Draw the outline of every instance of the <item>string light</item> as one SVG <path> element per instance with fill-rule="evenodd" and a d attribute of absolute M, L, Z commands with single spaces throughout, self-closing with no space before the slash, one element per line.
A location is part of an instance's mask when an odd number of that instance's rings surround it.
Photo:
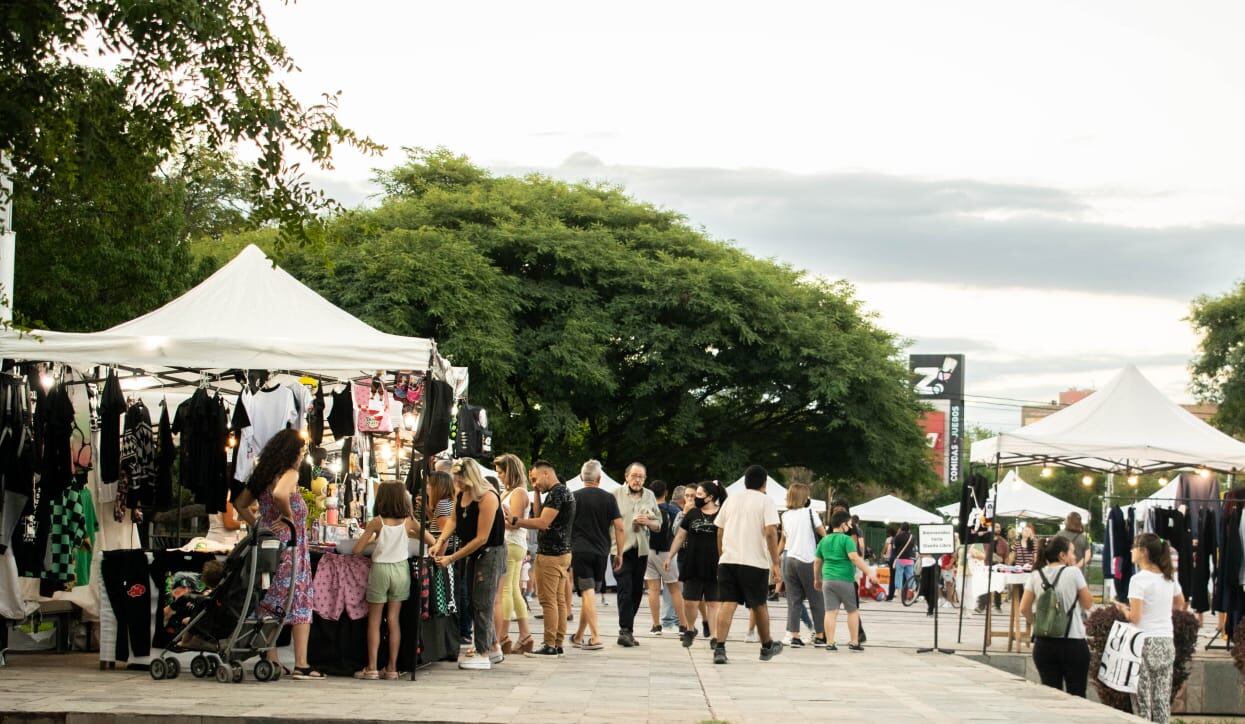
<path fill-rule="evenodd" d="M 1130 487 L 1137 487 L 1140 481 L 1139 476 L 1134 474 L 1135 475 L 1128 475 L 1127 482 Z"/>
<path fill-rule="evenodd" d="M 1094 481 L 1093 476 L 1086 474 L 1088 475 L 1083 476 L 1082 481 L 1081 480 L 1083 486 L 1088 487 L 1092 486 Z"/>
<path fill-rule="evenodd" d="M 1043 478 L 1048 478 L 1052 477 L 1053 473 L 1053 469 L 1047 465 L 1043 465 L 1040 475 Z"/>
<path fill-rule="evenodd" d="M 1210 471 L 1205 468 L 1198 468 L 1197 473 L 1201 478 L 1205 479 L 1210 477 Z"/>

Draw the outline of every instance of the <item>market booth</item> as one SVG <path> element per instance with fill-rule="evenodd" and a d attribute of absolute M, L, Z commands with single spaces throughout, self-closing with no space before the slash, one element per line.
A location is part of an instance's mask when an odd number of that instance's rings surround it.
<path fill-rule="evenodd" d="M 1102 498 L 1107 535 L 1102 563 L 1104 576 L 1114 582 L 1117 598 L 1124 599 L 1132 572 L 1129 551 L 1135 533 L 1149 530 L 1170 541 L 1179 561 L 1177 574 L 1194 610 L 1227 613 L 1227 633 L 1231 634 L 1245 611 L 1245 584 L 1240 566 L 1227 565 L 1216 569 L 1203 563 L 1223 560 L 1223 554 L 1245 544 L 1245 531 L 1241 527 L 1241 512 L 1245 505 L 1245 485 L 1224 490 L 1216 473 L 1232 476 L 1245 467 L 1245 443 L 1226 435 L 1168 399 L 1132 365 L 1124 369 L 1094 394 L 1033 424 L 972 444 L 971 461 L 997 468 L 1028 465 L 1061 466 L 1086 471 L 1086 485 L 1096 484 L 1096 474 L 1108 474 L 1108 490 Z M 1137 496 L 1115 490 L 1115 477 L 1133 486 L 1140 473 L 1186 470 L 1179 475 L 1175 494 L 1160 507 L 1154 499 L 1141 512 L 1129 505 Z M 1010 509 L 1007 486 L 999 484 L 991 497 L 997 510 Z"/>
<path fill-rule="evenodd" d="M 774 501 L 779 511 L 787 510 L 786 501 L 786 495 L 787 489 L 780 483 L 771 477 L 767 477 L 765 494 Z M 727 497 L 746 491 L 745 478 L 741 477 L 726 488 Z M 825 501 L 810 498 L 810 504 L 813 510 L 823 514 L 827 510 Z"/>
<path fill-rule="evenodd" d="M 230 504 L 267 440 L 286 427 L 304 431 L 312 450 L 299 481 L 310 510 L 303 535 L 310 544 L 314 581 L 354 590 L 371 560 L 338 555 L 367 519 L 376 484 L 397 479 L 415 490 L 435 451 L 450 448 L 448 429 L 441 444 L 412 445 L 421 424 L 435 413 L 445 420 L 466 393 L 467 371 L 452 367 L 438 352 L 434 340 L 385 334 L 338 308 L 276 266 L 255 246 L 248 247 L 203 283 L 157 310 L 99 333 L 0 332 L 0 356 L 6 363 L 0 382 L 0 467 L 29 471 L 3 477 L 4 530 L 0 532 L 0 619 L 19 620 L 52 601 L 73 602 L 86 620 L 99 620 L 101 664 L 147 664 L 168 638 L 159 621 L 177 582 L 190 585 L 205 562 L 228 554 L 244 533 Z M 413 593 L 403 613 L 404 645 L 413 663 L 417 647 L 423 662 L 458 655 L 451 581 L 412 551 Z M 317 597 L 309 663 L 323 671 L 346 674 L 358 669 L 365 644 L 366 606 L 321 604 Z M 189 506 L 202 511 L 210 522 L 207 532 L 193 529 L 181 512 Z"/>

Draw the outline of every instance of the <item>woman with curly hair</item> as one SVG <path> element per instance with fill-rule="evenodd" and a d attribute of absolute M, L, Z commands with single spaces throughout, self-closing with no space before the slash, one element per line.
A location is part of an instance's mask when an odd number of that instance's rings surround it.
<path fill-rule="evenodd" d="M 297 680 L 323 679 L 324 675 L 310 667 L 307 657 L 313 600 L 312 578 L 306 532 L 308 510 L 297 486 L 299 465 L 307 453 L 307 445 L 299 431 L 287 429 L 279 432 L 265 445 L 245 488 L 235 496 L 234 507 L 251 528 L 258 524 L 270 529 L 284 542 L 289 542 L 291 531 L 280 519 L 286 518 L 292 521 L 298 533 L 295 549 L 283 548 L 282 558 L 270 587 L 257 609 L 260 616 L 285 617 L 285 624 L 291 626 L 295 661 L 293 678 Z M 294 590 L 292 610 L 283 610 L 292 585 Z M 293 555 L 299 556 L 298 575 L 293 575 Z M 277 653 L 275 649 L 268 651 L 269 660 L 278 663 Z M 254 501 L 259 503 L 259 518 L 250 510 Z"/>

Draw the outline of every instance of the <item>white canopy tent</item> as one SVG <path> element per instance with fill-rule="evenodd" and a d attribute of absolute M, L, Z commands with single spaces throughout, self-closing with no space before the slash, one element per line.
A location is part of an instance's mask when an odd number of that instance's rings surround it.
<path fill-rule="evenodd" d="M 1195 466 L 1226 472 L 1245 468 L 1245 444 L 1217 430 L 1163 396 L 1134 366 L 1128 366 L 1094 394 L 1033 424 L 972 444 L 971 455 L 972 462 L 1009 466 L 1053 463 L 1071 467 L 1112 472 L 1148 472 Z"/>
<path fill-rule="evenodd" d="M 154 311 L 104 331 L 89 333 L 38 331 L 25 335 L 10 331 L 0 334 L 0 357 L 57 362 L 83 368 L 98 365 L 115 365 L 143 371 L 155 378 L 155 384 L 197 384 L 200 371 L 219 373 L 229 369 L 304 370 L 344 378 L 381 370 L 440 370 L 438 377 L 452 379 L 448 362 L 438 354 L 434 340 L 383 333 L 340 309 L 272 263 L 258 247 L 251 245 L 198 286 Z"/>
<path fill-rule="evenodd" d="M 852 506 L 851 510 L 852 514 L 859 516 L 861 521 L 889 523 L 940 524 L 944 522 L 941 516 L 929 512 L 897 497 L 888 494 L 861 504 Z"/>
<path fill-rule="evenodd" d="M 1152 495 L 1135 503 L 1134 507 L 1139 515 L 1151 508 L 1172 508 L 1176 506 L 1176 500 L 1179 491 L 1180 475 L 1176 474 L 1168 482 Z"/>
<path fill-rule="evenodd" d="M 611 493 L 623 486 L 613 479 L 606 473 L 603 470 L 600 485 L 601 489 Z M 573 492 L 585 487 L 580 475 L 578 475 L 566 482 L 567 487 Z"/>
<path fill-rule="evenodd" d="M 786 511 L 786 497 L 787 489 L 771 477 L 767 477 L 766 490 L 766 495 L 774 501 L 779 511 Z M 745 479 L 741 477 L 725 489 L 728 497 L 741 493 L 746 490 Z M 814 499 L 810 501 L 812 509 L 817 512 L 823 512 L 827 509 L 824 501 Z"/>
<path fill-rule="evenodd" d="M 1063 501 L 1037 488 L 1023 480 L 1015 470 L 1011 470 L 995 488 L 991 500 L 996 501 L 994 516 L 999 517 L 1011 517 L 1033 519 L 1062 519 L 1072 512 L 1079 513 L 1083 521 L 1089 522 L 1089 512 L 1085 509 Z"/>

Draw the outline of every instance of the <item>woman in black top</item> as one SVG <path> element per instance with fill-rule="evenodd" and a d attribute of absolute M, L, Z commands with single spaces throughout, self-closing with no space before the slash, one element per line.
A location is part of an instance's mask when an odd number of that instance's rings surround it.
<path fill-rule="evenodd" d="M 671 546 L 671 551 L 679 551 L 679 578 L 684 590 L 683 633 L 681 638 L 684 647 L 690 647 L 696 635 L 695 623 L 699 605 L 703 601 L 707 606 L 708 622 L 716 621 L 719 600 L 717 578 L 718 559 L 719 555 L 715 522 L 721 503 L 728 495 L 719 483 L 710 481 L 700 484 L 695 494 L 695 508 L 684 515 Z M 668 557 L 666 567 L 670 567 Z"/>
<path fill-rule="evenodd" d="M 467 560 L 467 580 L 471 582 L 471 604 L 475 649 L 459 665 L 459 669 L 486 670 L 505 660 L 496 636 L 493 612 L 498 587 L 505 570 L 504 522 L 500 498 L 494 488 L 485 480 L 480 465 L 470 458 L 454 461 L 451 471 L 456 492 L 454 510 L 433 549 L 433 554 L 438 565 L 448 567 L 461 559 Z M 445 555 L 446 542 L 457 530 L 463 543 L 454 553 Z"/>

